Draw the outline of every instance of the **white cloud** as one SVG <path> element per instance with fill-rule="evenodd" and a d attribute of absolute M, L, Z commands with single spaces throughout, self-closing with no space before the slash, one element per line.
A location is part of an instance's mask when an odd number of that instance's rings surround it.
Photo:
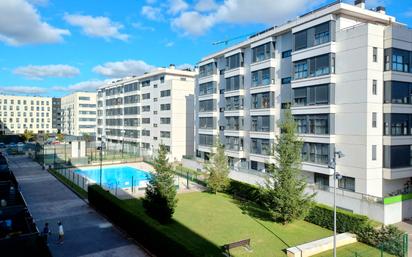
<path fill-rule="evenodd" d="M 179 65 L 175 68 L 182 70 L 188 69 L 193 70 L 194 70 L 194 66 L 192 64 L 188 64 L 187 63 Z"/>
<path fill-rule="evenodd" d="M 14 94 L 37 95 L 46 93 L 49 91 L 45 88 L 32 86 L 0 86 L 0 93 L 9 94 Z"/>
<path fill-rule="evenodd" d="M 173 41 L 169 41 L 165 43 L 165 47 L 173 47 L 175 43 Z"/>
<path fill-rule="evenodd" d="M 89 36 L 94 37 L 101 37 L 107 40 L 112 38 L 124 41 L 128 41 L 129 35 L 123 34 L 119 31 L 124 27 L 121 23 L 112 22 L 108 17 L 98 16 L 96 17 L 84 15 L 74 15 L 66 14 L 63 19 L 71 25 L 80 27 L 82 29 L 83 33 Z"/>
<path fill-rule="evenodd" d="M 67 86 L 56 86 L 52 88 L 52 90 L 57 91 L 71 92 L 86 91 L 94 92 L 99 88 L 105 84 L 106 84 L 112 81 L 111 79 L 104 80 L 100 80 L 94 79 L 96 80 L 90 80 L 81 82 Z"/>
<path fill-rule="evenodd" d="M 179 16 L 172 21 L 172 26 L 183 31 L 184 34 L 197 35 L 201 35 L 207 32 L 207 30 L 219 23 L 229 23 L 233 24 L 252 23 L 259 23 L 271 25 L 282 23 L 292 17 L 295 17 L 303 12 L 312 8 L 324 2 L 324 0 L 291 0 L 287 1 L 281 0 L 257 0 L 253 1 L 247 0 L 226 0 L 221 4 L 215 10 L 206 14 L 202 14 L 196 11 L 189 11 L 181 13 Z"/>
<path fill-rule="evenodd" d="M 161 9 L 156 7 L 148 6 L 143 6 L 141 12 L 142 15 L 151 20 L 156 21 L 160 21 L 164 19 L 164 18 L 161 12 Z"/>
<path fill-rule="evenodd" d="M 169 0 L 169 12 L 172 14 L 176 14 L 181 12 L 187 9 L 190 6 L 183 0 Z"/>
<path fill-rule="evenodd" d="M 28 0 L 29 2 L 35 5 L 44 6 L 48 5 L 49 1 L 50 0 Z"/>
<path fill-rule="evenodd" d="M 154 27 L 146 26 L 143 24 L 139 22 L 136 22 L 132 24 L 133 27 L 139 30 L 146 31 L 153 31 L 151 32 L 155 31 L 155 28 Z"/>
<path fill-rule="evenodd" d="M 19 67 L 13 70 L 14 74 L 23 76 L 30 79 L 40 79 L 48 77 L 65 77 L 63 78 L 73 77 L 79 74 L 80 74 L 80 70 L 78 68 L 71 66 L 58 64 L 60 65 L 50 65 L 38 66 L 30 65 L 22 67 Z"/>
<path fill-rule="evenodd" d="M 102 65 L 99 65 L 93 68 L 93 71 L 103 76 L 111 78 L 120 78 L 128 76 L 136 76 L 144 74 L 144 73 L 155 69 L 156 67 L 148 64 L 141 60 L 124 60 L 126 61 L 113 62 L 109 62 Z"/>
<path fill-rule="evenodd" d="M 203 12 L 211 11 L 215 10 L 219 7 L 217 3 L 213 0 L 198 0 L 194 8 L 195 8 L 196 11 Z"/>
<path fill-rule="evenodd" d="M 153 4 L 157 2 L 157 0 L 146 0 L 146 3 L 149 4 Z"/>
<path fill-rule="evenodd" d="M 189 12 L 184 12 L 178 17 L 172 21 L 172 27 L 176 28 L 183 31 L 185 35 L 191 35 L 198 36 L 203 34 L 207 32 L 207 30 L 211 28 L 216 22 L 214 16 L 215 15 L 203 15 L 195 11 L 191 11 Z"/>
<path fill-rule="evenodd" d="M 28 44 L 40 44 L 62 42 L 65 35 L 70 35 L 70 32 L 67 30 L 56 28 L 41 20 L 41 17 L 37 11 L 30 3 L 25 0 L 0 0 L 0 41 L 2 41 L 9 45 L 16 46 Z"/>

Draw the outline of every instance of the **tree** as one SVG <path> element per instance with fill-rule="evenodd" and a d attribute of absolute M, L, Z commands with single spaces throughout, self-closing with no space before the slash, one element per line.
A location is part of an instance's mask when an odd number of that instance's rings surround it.
<path fill-rule="evenodd" d="M 208 175 L 207 180 L 207 186 L 212 193 L 216 193 L 216 192 L 224 190 L 229 184 L 229 180 L 228 176 L 229 174 L 228 159 L 224 152 L 225 150 L 223 144 L 221 144 L 219 140 L 217 140 L 216 147 L 216 152 L 212 154 L 211 160 L 206 164 L 205 169 Z"/>
<path fill-rule="evenodd" d="M 295 133 L 296 129 L 296 125 L 291 112 L 289 108 L 285 113 L 285 119 L 280 125 L 281 135 L 276 137 L 276 142 L 273 149 L 275 164 L 269 164 L 267 170 L 267 175 L 265 183 L 261 188 L 263 204 L 269 212 L 273 220 L 286 224 L 305 217 L 313 205 L 313 200 L 314 194 L 306 194 L 304 191 L 306 187 L 306 181 L 301 174 L 301 156 L 302 142 Z"/>
<path fill-rule="evenodd" d="M 57 141 L 62 142 L 64 141 L 64 135 L 60 133 L 59 132 L 56 136 Z"/>
<path fill-rule="evenodd" d="M 166 146 L 160 143 L 158 152 L 156 157 L 154 161 L 154 166 L 156 173 L 151 176 L 149 183 L 146 189 L 146 194 L 143 200 L 143 205 L 148 213 L 155 218 L 163 223 L 169 222 L 172 217 L 177 203 L 176 194 L 176 189 L 174 183 L 174 173 L 171 166 L 168 161 L 167 154 Z"/>
<path fill-rule="evenodd" d="M 34 133 L 31 131 L 26 129 L 23 134 L 24 135 L 22 135 L 25 141 L 26 142 L 27 142 L 31 141 L 34 137 Z"/>

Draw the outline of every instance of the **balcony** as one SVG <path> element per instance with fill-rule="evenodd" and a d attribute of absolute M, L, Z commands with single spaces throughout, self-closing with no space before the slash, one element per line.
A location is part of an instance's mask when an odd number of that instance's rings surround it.
<path fill-rule="evenodd" d="M 393 169 L 388 168 L 384 168 L 383 171 L 383 178 L 386 179 L 391 180 L 398 179 L 411 178 L 412 176 L 412 167 L 406 167 L 404 168 L 391 168 Z"/>

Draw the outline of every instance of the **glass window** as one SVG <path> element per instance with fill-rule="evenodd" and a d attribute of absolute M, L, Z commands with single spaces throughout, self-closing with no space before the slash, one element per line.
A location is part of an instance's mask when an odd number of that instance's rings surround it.
<path fill-rule="evenodd" d="M 330 26 L 330 22 L 326 22 L 326 23 L 321 24 L 314 27 L 314 42 L 313 44 L 314 46 L 330 42 L 330 32 L 329 34 Z"/>
<path fill-rule="evenodd" d="M 294 39 L 295 51 L 300 50 L 306 48 L 307 48 L 307 31 L 306 30 L 299 32 L 295 34 L 294 35 Z"/>
<path fill-rule="evenodd" d="M 226 69 L 228 70 L 240 67 L 243 67 L 243 53 L 237 53 L 239 54 L 235 54 L 226 58 Z"/>
<path fill-rule="evenodd" d="M 274 47 L 272 42 L 270 42 L 256 47 L 252 49 L 252 62 L 259 62 L 274 57 Z"/>
<path fill-rule="evenodd" d="M 300 79 L 307 78 L 308 76 L 308 64 L 306 60 L 303 61 L 299 62 L 298 62 L 294 64 L 294 79 Z"/>
<path fill-rule="evenodd" d="M 216 83 L 214 82 L 207 82 L 209 83 L 204 83 L 199 85 L 199 96 L 212 94 L 216 93 Z"/>
<path fill-rule="evenodd" d="M 290 50 L 282 52 L 282 58 L 287 58 L 291 57 L 292 53 L 292 50 Z"/>
<path fill-rule="evenodd" d="M 282 84 L 290 84 L 291 82 L 291 77 L 285 77 L 287 78 L 282 78 L 281 83 Z"/>
<path fill-rule="evenodd" d="M 372 128 L 376 128 L 377 126 L 377 114 L 378 113 L 374 112 L 372 114 Z"/>
<path fill-rule="evenodd" d="M 377 62 L 378 58 L 378 57 L 377 54 L 378 56 L 378 51 L 377 47 L 373 47 L 373 62 Z"/>
<path fill-rule="evenodd" d="M 208 112 L 215 111 L 216 107 L 216 101 L 212 99 L 208 100 L 199 101 L 199 112 Z"/>
<path fill-rule="evenodd" d="M 373 80 L 372 85 L 372 93 L 373 95 L 377 95 L 377 80 Z"/>
<path fill-rule="evenodd" d="M 314 163 L 316 164 L 327 165 L 329 161 L 329 144 L 313 143 L 311 143 L 305 142 L 302 148 L 302 161 L 305 162 Z"/>
<path fill-rule="evenodd" d="M 199 67 L 199 77 L 204 77 L 209 76 L 215 74 L 216 74 L 216 63 L 214 62 L 207 64 Z"/>
<path fill-rule="evenodd" d="M 235 76 L 231 77 L 225 79 L 226 83 L 225 91 L 228 92 L 237 90 L 242 89 L 243 89 L 244 83 L 243 76 Z"/>
<path fill-rule="evenodd" d="M 252 109 L 262 109 L 273 108 L 274 106 L 274 96 L 273 92 L 263 92 L 265 93 L 252 94 Z"/>
<path fill-rule="evenodd" d="M 377 145 L 372 145 L 372 160 L 377 160 Z"/>
<path fill-rule="evenodd" d="M 252 116 L 251 119 L 251 131 L 260 132 L 270 132 L 271 130 L 271 117 L 269 116 Z"/>
<path fill-rule="evenodd" d="M 344 176 L 338 181 L 338 186 L 339 188 L 354 192 L 355 190 L 355 178 Z"/>

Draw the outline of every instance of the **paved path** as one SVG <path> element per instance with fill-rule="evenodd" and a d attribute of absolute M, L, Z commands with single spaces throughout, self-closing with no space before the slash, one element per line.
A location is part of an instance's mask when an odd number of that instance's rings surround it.
<path fill-rule="evenodd" d="M 408 256 L 411 257 L 412 257 L 412 221 L 408 220 L 400 223 L 395 224 L 398 228 L 404 231 L 409 234 L 408 240 L 409 238 L 408 248 L 409 246 L 408 252 Z"/>
<path fill-rule="evenodd" d="M 61 183 L 53 176 L 46 171 L 42 170 L 40 166 L 27 157 L 21 156 L 9 158 L 10 166 L 18 181 L 23 195 L 27 201 L 28 207 L 34 218 L 39 229 L 42 230 L 45 222 L 49 223 L 53 234 L 49 239 L 49 246 L 53 256 L 57 257 L 60 256 L 68 257 L 75 256 L 105 256 L 109 257 L 122 256 L 128 256 L 147 257 L 148 255 L 115 228 L 104 218 L 97 213 L 82 200 L 77 197 L 74 193 Z M 61 245 L 55 243 L 57 239 L 57 221 L 62 221 L 65 232 L 65 242 Z"/>

